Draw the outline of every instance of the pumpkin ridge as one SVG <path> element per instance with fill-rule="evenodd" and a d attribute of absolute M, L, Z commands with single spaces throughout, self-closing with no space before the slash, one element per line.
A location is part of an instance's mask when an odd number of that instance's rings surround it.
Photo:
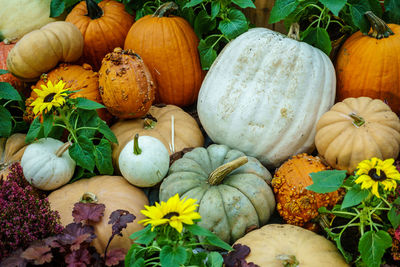
<path fill-rule="evenodd" d="M 221 202 L 221 206 L 223 207 L 224 212 L 224 216 L 226 220 L 228 227 L 230 234 L 229 232 L 229 236 L 230 238 L 229 243 L 232 243 L 232 230 L 231 223 L 227 214 L 225 204 L 221 193 L 219 189 L 219 186 L 221 185 L 216 185 L 218 186 L 215 186 L 217 193 L 218 191 L 219 198 Z"/>
<path fill-rule="evenodd" d="M 193 58 L 190 54 L 190 50 L 188 48 L 187 52 L 185 49 L 184 51 L 180 50 L 181 55 L 182 54 L 184 53 L 189 55 L 187 58 L 185 55 L 185 62 L 183 62 L 183 57 L 180 58 L 179 63 L 181 67 L 182 74 L 184 74 L 174 78 L 179 78 L 182 86 L 182 91 L 180 95 L 179 93 L 179 99 L 173 99 L 178 103 L 182 103 L 183 105 L 187 104 L 185 102 L 187 87 L 188 87 L 188 85 L 186 81 L 189 80 L 184 78 L 191 75 L 186 74 L 188 73 L 186 72 L 191 69 L 190 68 L 186 68 L 186 66 L 185 66 L 189 60 L 188 61 L 189 58 L 191 63 Z M 173 30 L 174 39 L 176 44 L 176 46 L 174 50 L 177 50 L 182 47 L 189 47 L 189 43 L 186 35 L 180 26 L 179 21 L 180 21 L 178 17 L 170 23 L 174 25 Z M 183 45 L 181 41 L 178 37 L 180 35 L 176 32 L 179 31 L 183 37 L 185 45 Z"/>

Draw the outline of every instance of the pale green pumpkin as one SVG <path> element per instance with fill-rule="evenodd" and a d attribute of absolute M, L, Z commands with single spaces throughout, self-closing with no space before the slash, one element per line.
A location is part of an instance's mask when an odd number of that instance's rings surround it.
<path fill-rule="evenodd" d="M 167 177 L 160 186 L 160 200 L 165 201 L 177 193 L 182 198 L 186 197 L 196 199 L 199 206 L 198 211 L 202 218 L 199 225 L 208 229 L 213 232 L 226 242 L 232 243 L 245 234 L 247 229 L 264 225 L 269 219 L 275 208 L 275 201 L 273 193 L 269 185 L 272 176 L 265 167 L 255 158 L 246 156 L 238 150 L 231 150 L 228 146 L 215 144 L 206 148 L 197 148 L 187 153 L 183 157 L 172 164 Z"/>

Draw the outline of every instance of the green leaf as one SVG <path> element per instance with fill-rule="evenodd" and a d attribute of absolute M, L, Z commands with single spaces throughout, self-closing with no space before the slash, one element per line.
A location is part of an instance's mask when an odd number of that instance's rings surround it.
<path fill-rule="evenodd" d="M 310 173 L 310 177 L 312 178 L 313 182 L 313 184 L 307 187 L 306 188 L 306 189 L 319 193 L 326 193 L 333 192 L 339 189 L 343 182 L 346 177 L 346 172 L 348 171 L 342 170 L 324 170 L 326 171 L 322 171 L 314 173 Z"/>
<path fill-rule="evenodd" d="M 382 258 L 387 248 L 391 247 L 392 243 L 392 239 L 390 235 L 385 231 L 381 230 L 377 232 L 373 231 L 367 232 L 361 237 L 358 245 L 358 249 L 361 255 L 363 262 L 369 267 L 379 267 L 382 262 Z"/>
<path fill-rule="evenodd" d="M 205 236 L 207 241 L 211 243 L 210 244 L 224 249 L 229 251 L 233 249 L 232 248 L 230 245 L 223 241 L 213 233 L 207 229 L 204 228 L 196 224 L 191 224 L 193 225 L 185 225 L 185 228 L 193 234 L 199 236 Z"/>
<path fill-rule="evenodd" d="M 276 0 L 274 5 L 271 11 L 270 16 L 268 23 L 270 24 L 278 22 L 282 20 L 288 16 L 288 15 L 294 11 L 299 4 L 299 0 Z"/>
<path fill-rule="evenodd" d="M 233 0 L 231 1 L 240 7 L 243 8 L 252 7 L 250 8 L 255 8 L 255 6 L 252 0 Z"/>
<path fill-rule="evenodd" d="M 131 239 L 135 239 L 142 235 L 146 234 L 147 232 L 151 231 L 151 225 L 147 225 L 144 229 L 138 231 L 133 233 L 134 234 L 131 234 L 129 238 Z"/>
<path fill-rule="evenodd" d="M 369 21 L 367 19 L 364 15 L 365 12 L 371 10 L 368 1 L 358 1 L 358 2 L 351 5 L 350 8 L 350 13 L 352 17 L 354 23 L 360 30 L 362 32 L 366 34 L 369 31 L 370 27 Z"/>
<path fill-rule="evenodd" d="M 240 11 L 236 9 L 230 9 L 227 18 L 219 22 L 219 24 L 218 28 L 227 38 L 232 39 L 236 38 L 238 36 L 248 30 L 248 26 L 246 18 L 244 14 Z"/>
<path fill-rule="evenodd" d="M 78 108 L 79 108 L 87 110 L 94 110 L 102 108 L 105 108 L 105 106 L 101 104 L 91 100 L 84 98 L 76 98 L 76 102 L 75 106 Z"/>
<path fill-rule="evenodd" d="M 0 69 L 0 75 L 6 74 L 10 72 L 9 71 L 4 69 Z"/>
<path fill-rule="evenodd" d="M 185 263 L 187 257 L 187 253 L 185 249 L 185 248 L 178 246 L 180 247 L 173 247 L 169 245 L 165 245 L 167 246 L 162 247 L 160 254 L 160 260 L 161 266 L 166 267 L 175 267 L 180 266 L 180 265 Z"/>
<path fill-rule="evenodd" d="M 370 7 L 374 14 L 378 16 L 378 17 L 382 17 L 383 13 L 383 10 L 378 0 L 368 0 Z"/>
<path fill-rule="evenodd" d="M 342 203 L 341 208 L 342 209 L 343 209 L 357 205 L 369 195 L 369 191 L 365 189 L 361 189 L 361 186 L 357 184 L 356 184 L 347 192 Z"/>
<path fill-rule="evenodd" d="M 26 137 L 25 141 L 26 143 L 30 143 L 34 141 L 37 137 L 39 134 L 42 127 L 42 124 L 40 123 L 40 119 L 38 115 L 33 121 L 31 124 Z"/>
<path fill-rule="evenodd" d="M 385 8 L 385 12 L 383 16 L 385 22 L 389 23 L 400 24 L 400 1 L 396 0 L 385 0 L 384 4 Z"/>
<path fill-rule="evenodd" d="M 228 251 L 232 250 L 232 247 L 228 244 L 222 240 L 218 237 L 214 235 L 215 236 L 208 236 L 204 239 L 207 240 L 209 244 L 223 249 Z"/>
<path fill-rule="evenodd" d="M 338 15 L 340 11 L 345 5 L 347 1 L 348 0 L 319 0 L 319 2 L 320 2 L 331 11 L 335 16 L 339 16 Z"/>
<path fill-rule="evenodd" d="M 395 199 L 395 200 L 392 204 L 392 206 L 388 213 L 388 218 L 393 228 L 396 229 L 400 226 L 400 197 L 399 197 Z"/>
<path fill-rule="evenodd" d="M 109 140 L 109 141 L 113 143 L 118 144 L 118 141 L 116 137 L 112 131 L 111 130 L 106 123 L 99 118 L 99 123 L 98 128 L 99 132 L 103 134 L 105 138 Z"/>
<path fill-rule="evenodd" d="M 9 100 L 22 101 L 22 99 L 17 90 L 10 84 L 6 82 L 0 82 L 0 98 Z"/>
<path fill-rule="evenodd" d="M 67 8 L 71 7 L 75 4 L 81 0 L 51 0 L 50 7 L 50 17 L 57 17 L 61 15 Z"/>
<path fill-rule="evenodd" d="M 186 4 L 183 8 L 187 8 L 195 6 L 203 2 L 203 0 L 192 0 Z"/>
<path fill-rule="evenodd" d="M 90 171 L 91 172 L 93 172 L 95 165 L 94 151 L 94 147 L 92 142 L 90 139 L 83 135 L 77 137 L 77 143 L 73 143 L 73 144 L 69 149 L 69 154 L 73 160 L 75 160 L 76 164 Z"/>
<path fill-rule="evenodd" d="M 105 139 L 101 139 L 100 143 L 97 146 L 96 144 L 94 154 L 95 158 L 96 166 L 100 173 L 101 174 L 108 175 L 112 175 L 114 171 L 112 161 L 112 156 L 111 158 L 112 152 L 111 145 L 109 141 Z"/>
<path fill-rule="evenodd" d="M 303 38 L 303 41 L 313 46 L 318 48 L 323 51 L 323 52 L 329 56 L 330 53 L 332 49 L 331 41 L 328 32 L 323 28 L 310 28 L 310 29 Z"/>
<path fill-rule="evenodd" d="M 142 244 L 146 246 L 148 246 L 154 239 L 157 235 L 158 234 L 154 231 L 148 231 L 144 234 L 143 234 L 136 239 L 135 242 L 136 243 Z"/>
<path fill-rule="evenodd" d="M 197 15 L 194 22 L 194 29 L 196 34 L 200 39 L 203 33 L 206 33 L 216 28 L 216 20 L 212 20 L 210 16 L 208 14 L 206 10 L 201 10 Z"/>
<path fill-rule="evenodd" d="M 12 128 L 12 116 L 8 110 L 4 107 L 0 105 L 0 137 L 6 137 L 10 136 Z"/>
<path fill-rule="evenodd" d="M 222 266 L 224 260 L 221 254 L 217 252 L 212 252 L 208 255 L 207 262 L 207 266 L 212 267 L 218 267 Z"/>
<path fill-rule="evenodd" d="M 211 19 L 215 19 L 219 12 L 221 7 L 221 3 L 218 1 L 212 1 L 211 6 Z"/>
<path fill-rule="evenodd" d="M 207 70 L 211 67 L 212 64 L 215 60 L 217 56 L 217 52 L 216 51 L 212 46 L 213 45 L 208 45 L 205 40 L 200 40 L 198 48 L 199 51 L 202 68 L 202 69 Z"/>
<path fill-rule="evenodd" d="M 52 129 L 54 116 L 53 115 L 52 113 L 47 113 L 43 115 L 43 127 L 44 133 L 43 131 L 44 137 L 48 137 Z"/>
<path fill-rule="evenodd" d="M 96 111 L 94 110 L 89 110 L 77 109 L 77 111 L 70 116 L 70 121 L 71 125 L 77 125 L 76 129 L 77 129 L 77 136 L 84 135 L 89 138 L 95 137 L 94 136 L 96 132 L 96 129 L 86 129 L 81 127 L 85 127 L 98 128 L 99 126 L 99 121 L 101 121 Z"/>

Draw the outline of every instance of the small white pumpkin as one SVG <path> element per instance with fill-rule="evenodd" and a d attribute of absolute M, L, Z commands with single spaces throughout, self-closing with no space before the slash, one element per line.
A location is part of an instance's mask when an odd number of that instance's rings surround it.
<path fill-rule="evenodd" d="M 38 189 L 45 190 L 53 190 L 67 183 L 72 177 L 74 173 L 76 164 L 74 160 L 70 157 L 69 152 L 65 153 L 70 145 L 70 143 L 64 143 L 58 140 L 51 138 L 43 138 L 27 146 L 21 160 L 21 167 L 22 165 L 24 175 L 28 182 Z"/>
<path fill-rule="evenodd" d="M 155 185 L 161 181 L 167 174 L 169 167 L 169 154 L 163 143 L 156 138 L 149 136 L 140 136 L 136 134 L 133 140 L 127 143 L 121 152 L 118 161 L 121 174 L 126 179 L 133 185 L 141 187 L 150 187 Z"/>

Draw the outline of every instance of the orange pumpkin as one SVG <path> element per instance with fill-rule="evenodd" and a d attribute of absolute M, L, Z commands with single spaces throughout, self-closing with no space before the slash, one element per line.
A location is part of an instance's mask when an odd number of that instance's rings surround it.
<path fill-rule="evenodd" d="M 98 73 L 92 71 L 92 67 L 87 64 L 83 64 L 82 66 L 76 65 L 61 64 L 55 69 L 45 75 L 42 75 L 40 80 L 31 89 L 41 89 L 41 85 L 46 85 L 48 81 L 52 81 L 53 84 L 57 83 L 59 80 L 63 80 L 66 84 L 66 88 L 70 88 L 71 91 L 81 90 L 75 93 L 70 97 L 74 98 L 81 97 L 103 104 L 99 90 Z M 31 95 L 26 101 L 26 109 L 25 120 L 32 121 L 34 117 L 33 108 L 30 104 L 37 98 L 37 94 L 32 90 Z M 101 118 L 107 122 L 111 120 L 112 116 L 105 108 L 96 110 Z"/>
<path fill-rule="evenodd" d="M 156 94 L 157 102 L 182 106 L 188 106 L 196 101 L 201 84 L 204 77 L 204 73 L 201 69 L 198 49 L 199 41 L 195 33 L 187 21 L 180 17 L 173 16 L 169 16 L 170 11 L 177 8 L 176 4 L 171 2 L 163 5 L 152 15 L 146 16 L 134 23 L 127 36 L 125 43 L 125 49 L 131 49 L 140 55 L 148 66 L 154 78 L 157 82 L 158 90 Z"/>
<path fill-rule="evenodd" d="M 0 42 L 0 69 L 3 69 L 7 70 L 7 64 L 6 62 L 9 51 L 16 45 L 14 43 L 8 44 L 3 43 L 5 42 Z M 0 75 L 0 82 L 8 82 L 18 90 L 23 88 L 23 82 L 21 81 L 16 77 L 10 73 L 2 75 Z"/>
<path fill-rule="evenodd" d="M 357 97 L 366 96 L 375 99 L 380 99 L 388 103 L 392 110 L 399 114 L 400 112 L 400 25 L 392 24 L 387 25 L 380 19 L 371 13 L 365 13 L 371 22 L 372 30 L 369 35 L 364 35 L 359 31 L 348 38 L 341 48 L 338 54 L 335 66 L 337 77 L 337 94 L 338 102 L 350 97 Z"/>
<path fill-rule="evenodd" d="M 91 64 L 96 71 L 100 68 L 103 57 L 110 52 L 116 47 L 122 47 L 124 43 L 127 34 L 134 21 L 134 17 L 126 12 L 123 4 L 112 0 L 104 0 L 98 4 L 93 0 L 87 0 L 81 2 L 71 10 L 65 21 L 72 23 L 78 27 L 84 37 L 84 48 L 81 60 L 82 62 Z"/>
<path fill-rule="evenodd" d="M 145 115 L 150 108 L 154 100 L 155 89 L 156 87 L 151 74 L 146 66 L 140 56 L 132 52 L 132 50 L 123 50 L 120 48 L 115 48 L 113 52 L 106 55 L 103 61 L 99 74 L 100 91 L 104 104 L 110 112 L 112 114 L 120 118 L 137 118 Z"/>

